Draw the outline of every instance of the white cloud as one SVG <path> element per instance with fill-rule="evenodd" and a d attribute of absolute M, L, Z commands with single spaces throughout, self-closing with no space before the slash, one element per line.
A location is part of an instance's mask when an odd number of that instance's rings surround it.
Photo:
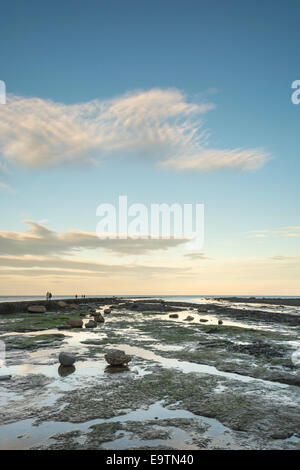
<path fill-rule="evenodd" d="M 0 254 L 5 255 L 12 255 L 16 256 L 21 255 L 46 255 L 55 256 L 58 254 L 74 254 L 81 250 L 92 249 L 102 249 L 122 255 L 140 255 L 149 253 L 156 250 L 165 250 L 186 243 L 187 239 L 117 239 L 99 239 L 96 233 L 73 230 L 67 232 L 59 233 L 33 221 L 29 220 L 25 222 L 29 225 L 29 229 L 24 232 L 0 231 Z"/>
<path fill-rule="evenodd" d="M 227 167 L 232 168 L 236 167 L 246 171 L 259 168 L 264 164 L 268 157 L 267 153 L 262 149 L 249 149 L 245 150 L 241 149 L 227 150 L 212 149 L 202 150 L 196 146 L 194 155 L 183 155 L 179 157 L 174 157 L 169 159 L 162 163 L 162 166 L 173 168 L 177 170 L 182 170 L 186 169 L 193 170 L 209 170 L 223 168 Z"/>
<path fill-rule="evenodd" d="M 29 98 L 9 96 L 5 107 L 0 107 L 0 150 L 5 160 L 22 164 L 29 167 L 44 167 L 68 162 L 97 161 L 117 153 L 145 155 L 152 157 L 162 166 L 181 170 L 207 170 L 226 167 L 236 167 L 246 170 L 260 167 L 268 157 L 267 153 L 260 149 L 210 149 L 208 145 L 209 135 L 203 126 L 203 115 L 215 107 L 211 102 L 197 103 L 189 102 L 183 93 L 176 89 L 152 89 L 148 91 L 139 91 L 108 100 L 94 100 L 86 103 L 67 105 L 37 98 Z"/>

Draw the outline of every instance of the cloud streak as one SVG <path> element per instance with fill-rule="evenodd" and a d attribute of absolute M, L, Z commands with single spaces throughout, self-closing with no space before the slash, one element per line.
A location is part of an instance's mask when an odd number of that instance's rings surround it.
<path fill-rule="evenodd" d="M 119 255 L 143 255 L 158 250 L 166 250 L 187 242 L 187 239 L 117 239 L 99 239 L 96 233 L 73 230 L 67 232 L 59 233 L 33 221 L 29 220 L 25 221 L 29 227 L 25 232 L 0 231 L 0 255 L 29 255 L 42 256 L 46 255 L 50 256 L 76 254 L 82 250 L 91 249 L 104 249 Z"/>
<path fill-rule="evenodd" d="M 62 164 L 68 162 L 94 162 L 120 154 L 146 156 L 155 160 L 160 166 L 177 170 L 209 170 L 227 167 L 249 170 L 261 167 L 269 157 L 263 149 L 217 149 L 209 148 L 209 134 L 204 127 L 203 115 L 215 107 L 213 103 L 205 102 L 201 104 L 189 102 L 184 94 L 176 89 L 157 89 L 138 91 L 108 100 L 93 100 L 86 103 L 67 105 L 37 98 L 29 98 L 9 96 L 5 106 L 0 107 L 0 150 L 4 158 L 8 161 L 35 168 Z"/>
<path fill-rule="evenodd" d="M 262 230 L 256 230 L 247 232 L 248 239 L 249 238 L 268 238 L 272 237 L 287 238 L 296 238 L 300 237 L 300 226 L 288 226 L 278 230 L 268 230 L 270 229 Z"/>

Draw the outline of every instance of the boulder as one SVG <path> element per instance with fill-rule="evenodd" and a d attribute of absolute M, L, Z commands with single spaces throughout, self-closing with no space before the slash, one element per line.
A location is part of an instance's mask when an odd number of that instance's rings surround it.
<path fill-rule="evenodd" d="M 82 328 L 83 324 L 83 321 L 79 318 L 71 318 L 67 320 L 67 323 L 73 328 Z"/>
<path fill-rule="evenodd" d="M 69 367 L 74 365 L 76 359 L 75 358 L 72 354 L 65 352 L 61 352 L 59 355 L 59 361 L 62 366 Z"/>
<path fill-rule="evenodd" d="M 94 328 L 98 325 L 97 324 L 95 321 L 91 320 L 89 320 L 85 325 L 86 328 Z"/>
<path fill-rule="evenodd" d="M 27 310 L 29 311 L 27 312 L 36 313 L 45 313 L 46 311 L 46 307 L 42 305 L 31 305 L 29 306 L 28 306 Z"/>
<path fill-rule="evenodd" d="M 70 304 L 67 306 L 71 309 L 77 310 L 78 309 L 78 305 L 73 303 L 71 304 Z"/>
<path fill-rule="evenodd" d="M 111 313 L 111 309 L 109 308 L 108 308 L 104 310 L 104 314 L 108 314 Z"/>
<path fill-rule="evenodd" d="M 171 314 L 170 313 L 169 318 L 179 318 L 179 315 L 177 314 Z"/>
<path fill-rule="evenodd" d="M 112 350 L 114 351 L 109 351 L 105 356 L 105 358 L 109 365 L 114 366 L 123 366 L 127 364 L 131 361 L 131 357 L 125 354 L 125 352 L 121 350 Z"/>
<path fill-rule="evenodd" d="M 183 320 L 186 321 L 190 321 L 194 320 L 194 317 L 190 316 L 188 316 Z"/>
<path fill-rule="evenodd" d="M 202 312 L 207 312 L 208 310 L 208 308 L 203 306 L 199 306 L 201 307 L 197 307 L 199 308 L 197 309 L 199 313 Z"/>
<path fill-rule="evenodd" d="M 203 322 L 208 322 L 208 320 L 206 319 L 202 319 L 202 318 L 198 321 Z"/>
<path fill-rule="evenodd" d="M 218 324 L 221 325 L 223 324 L 223 321 L 222 320 L 218 320 Z"/>
<path fill-rule="evenodd" d="M 60 306 L 58 307 L 60 307 L 64 308 L 68 306 L 68 304 L 64 301 L 61 300 L 56 303 Z"/>
<path fill-rule="evenodd" d="M 106 322 L 105 321 L 105 320 L 103 316 L 99 313 L 100 314 L 94 315 L 94 321 L 98 323 Z"/>

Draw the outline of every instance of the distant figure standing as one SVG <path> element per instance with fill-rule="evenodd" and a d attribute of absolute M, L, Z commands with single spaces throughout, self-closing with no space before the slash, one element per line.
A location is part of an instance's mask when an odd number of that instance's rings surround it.
<path fill-rule="evenodd" d="M 50 291 L 49 296 L 49 300 L 53 299 L 52 298 L 52 293 Z"/>
<path fill-rule="evenodd" d="M 50 300 L 49 299 L 50 294 L 47 290 L 46 297 L 46 301 Z"/>
<path fill-rule="evenodd" d="M 77 299 L 78 295 L 77 297 L 77 293 L 75 296 L 75 299 Z"/>

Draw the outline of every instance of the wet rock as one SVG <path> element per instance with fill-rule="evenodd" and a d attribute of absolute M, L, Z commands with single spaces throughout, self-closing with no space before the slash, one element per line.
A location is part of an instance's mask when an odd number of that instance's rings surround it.
<path fill-rule="evenodd" d="M 198 321 L 203 322 L 208 322 L 208 319 L 202 319 L 202 318 Z"/>
<path fill-rule="evenodd" d="M 27 310 L 29 311 L 27 312 L 36 313 L 45 313 L 46 311 L 46 307 L 42 305 L 31 305 L 29 306 L 28 306 Z"/>
<path fill-rule="evenodd" d="M 277 348 L 276 349 L 271 345 L 262 341 L 254 341 L 253 343 L 243 344 L 229 344 L 229 350 L 236 352 L 243 353 L 256 356 L 262 356 L 270 358 L 275 357 L 282 357 L 283 353 Z"/>
<path fill-rule="evenodd" d="M 89 321 L 85 324 L 86 329 L 87 328 L 95 328 L 97 325 L 96 321 L 91 320 Z"/>
<path fill-rule="evenodd" d="M 108 308 L 104 310 L 104 314 L 110 314 L 111 313 L 111 309 L 109 308 Z"/>
<path fill-rule="evenodd" d="M 178 311 L 182 310 L 182 308 L 169 305 L 169 304 L 157 302 L 153 301 L 153 302 L 146 301 L 148 302 L 141 302 L 141 301 L 137 303 L 132 302 L 128 302 L 120 304 L 118 308 L 123 309 L 121 308 L 142 312 L 150 311 L 161 312 L 167 312 Z"/>
<path fill-rule="evenodd" d="M 105 356 L 105 358 L 109 365 L 114 366 L 121 366 L 126 365 L 131 361 L 131 357 L 125 354 L 125 352 L 121 350 L 112 350 L 114 351 L 109 351 Z"/>
<path fill-rule="evenodd" d="M 76 310 L 78 309 L 78 305 L 76 304 L 70 304 L 67 306 L 71 309 Z"/>
<path fill-rule="evenodd" d="M 68 306 L 68 304 L 64 301 L 61 300 L 57 302 L 58 306 L 62 308 L 64 308 Z"/>
<path fill-rule="evenodd" d="M 79 318 L 71 318 L 67 320 L 67 323 L 73 328 L 82 328 L 83 324 L 83 321 Z"/>
<path fill-rule="evenodd" d="M 179 318 L 179 315 L 177 314 L 171 314 L 170 313 L 169 318 Z"/>
<path fill-rule="evenodd" d="M 208 308 L 206 307 L 201 306 L 200 307 L 199 306 L 197 310 L 200 314 L 200 312 L 207 312 L 208 310 Z"/>
<path fill-rule="evenodd" d="M 281 431 L 274 433 L 271 435 L 272 440 L 273 439 L 287 439 L 291 437 L 292 437 L 293 433 L 291 432 L 279 432 Z"/>
<path fill-rule="evenodd" d="M 211 348 L 226 347 L 231 344 L 234 344 L 230 341 L 226 340 L 205 340 L 207 339 L 198 342 L 199 346 L 201 347 L 197 348 L 197 350 L 201 350 L 204 348 Z"/>
<path fill-rule="evenodd" d="M 10 337 L 6 340 L 6 347 L 7 351 L 15 349 L 23 350 L 27 349 L 29 350 L 52 346 L 55 347 L 57 343 L 64 340 L 65 336 L 59 333 L 53 334 L 42 334 L 30 336 L 22 335 Z"/>
<path fill-rule="evenodd" d="M 222 320 L 218 320 L 218 324 L 221 325 L 223 324 L 223 321 Z"/>
<path fill-rule="evenodd" d="M 62 366 L 69 367 L 74 365 L 76 359 L 75 358 L 72 354 L 65 352 L 61 352 L 59 355 L 59 361 Z"/>
<path fill-rule="evenodd" d="M 98 323 L 101 323 L 105 322 L 105 321 L 104 317 L 100 314 L 96 314 L 98 315 L 94 315 L 94 321 Z"/>
<path fill-rule="evenodd" d="M 190 321 L 194 320 L 194 317 L 190 316 L 188 316 L 183 320 L 186 321 Z"/>
<path fill-rule="evenodd" d="M 10 375 L 4 375 L 0 376 L 0 381 L 10 380 L 12 376 Z"/>

